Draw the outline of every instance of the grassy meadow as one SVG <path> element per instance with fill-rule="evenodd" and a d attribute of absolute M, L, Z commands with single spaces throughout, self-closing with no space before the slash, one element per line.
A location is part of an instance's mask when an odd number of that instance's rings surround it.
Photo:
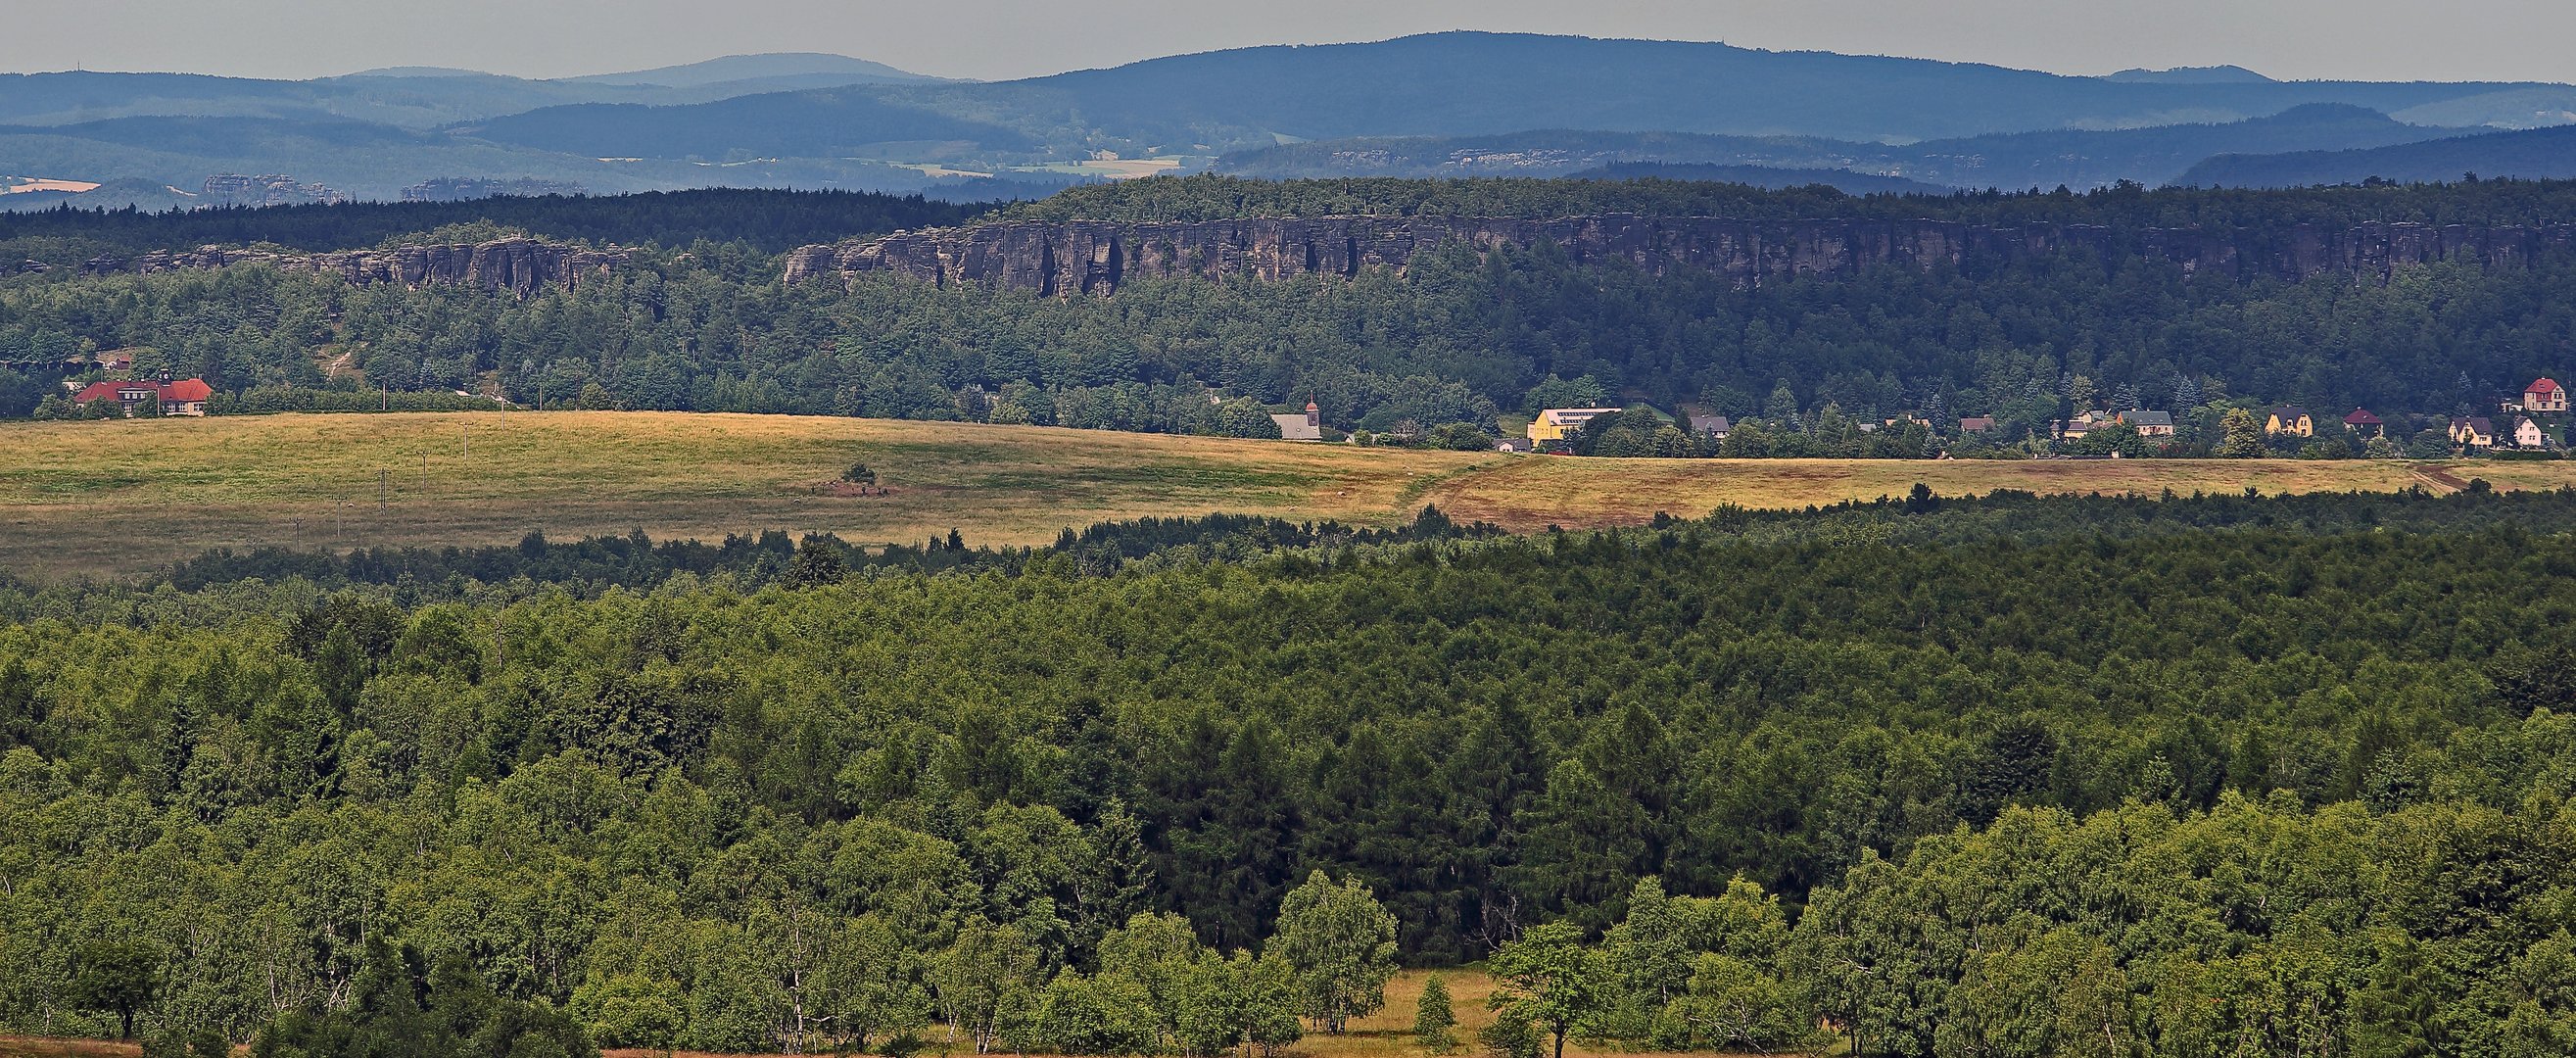
<path fill-rule="evenodd" d="M 2576 463 L 2419 464 L 2394 462 L 2207 461 L 1959 462 L 1808 460 L 1710 461 L 1608 460 L 1400 450 L 1042 428 L 809 417 L 607 412 L 305 415 L 0 424 L 0 569 L 37 577 L 134 572 L 218 546 L 470 545 L 512 541 L 534 529 L 557 539 L 641 529 L 658 538 L 711 537 L 752 530 L 829 531 L 858 542 L 918 541 L 957 527 L 971 544 L 1044 544 L 1064 528 L 1113 519 L 1229 512 L 1387 525 L 1428 504 L 1519 530 L 1635 523 L 1662 511 L 1696 516 L 1725 501 L 1771 509 L 1902 494 L 1919 480 L 1948 496 L 2011 488 L 2049 492 L 2334 491 L 2437 487 L 2475 475 L 2508 489 L 2576 484 Z M 852 496 L 830 484 L 855 461 L 877 470 L 888 495 Z"/>

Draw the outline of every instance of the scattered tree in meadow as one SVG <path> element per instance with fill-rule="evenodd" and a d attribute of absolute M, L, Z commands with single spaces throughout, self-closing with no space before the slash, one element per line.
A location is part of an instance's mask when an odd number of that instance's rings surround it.
<path fill-rule="evenodd" d="M 1610 1009 L 1612 998 L 1609 962 L 1598 949 L 1585 945 L 1580 926 L 1562 921 L 1533 926 L 1495 952 L 1487 965 L 1498 987 L 1489 1001 L 1503 1020 L 1537 1026 L 1553 1039 L 1553 1058 L 1563 1058 L 1564 1044 L 1569 1034 L 1589 1028 Z"/>
<path fill-rule="evenodd" d="M 1425 982 L 1418 1002 L 1413 1031 L 1417 1043 L 1436 1054 L 1445 1054 L 1454 1049 L 1458 1041 L 1455 1032 L 1457 1022 L 1445 977 L 1434 973 Z"/>
<path fill-rule="evenodd" d="M 1302 996 L 1302 1013 L 1334 1035 L 1344 1031 L 1350 1019 L 1373 1013 L 1384 1005 L 1384 987 L 1396 969 L 1396 921 L 1357 877 L 1348 877 L 1335 885 L 1322 870 L 1316 870 L 1283 900 L 1271 947 L 1295 969 Z"/>

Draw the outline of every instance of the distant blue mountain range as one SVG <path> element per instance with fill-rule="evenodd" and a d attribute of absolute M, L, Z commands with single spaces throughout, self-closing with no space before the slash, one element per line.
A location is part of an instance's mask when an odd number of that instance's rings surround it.
<path fill-rule="evenodd" d="M 2576 170 L 2576 147 L 2563 135 L 2517 132 L 2576 121 L 2576 86 L 2523 82 L 2276 81 L 2240 67 L 2210 67 L 2079 77 L 1969 63 L 1751 49 L 1719 44 L 1455 32 L 1360 44 L 1241 48 L 1005 82 L 945 82 L 862 59 L 816 54 L 738 56 L 650 70 L 540 81 L 437 68 L 396 68 L 308 81 L 266 81 L 179 74 L 0 75 L 0 174 L 186 189 L 221 171 L 292 171 L 370 198 L 430 178 L 559 179 L 602 190 L 732 183 L 930 190 L 995 174 L 1061 180 L 1216 167 L 1249 174 L 1560 174 L 1634 163 L 1734 167 L 1757 182 L 1791 178 L 1768 170 L 1894 179 L 1941 187 L 2098 186 L 2116 181 L 2357 179 L 2369 175 L 2535 175 Z"/>

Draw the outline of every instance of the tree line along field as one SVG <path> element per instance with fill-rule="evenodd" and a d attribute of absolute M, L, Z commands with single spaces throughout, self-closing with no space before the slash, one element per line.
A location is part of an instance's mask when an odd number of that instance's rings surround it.
<path fill-rule="evenodd" d="M 2571 463 L 2238 460 L 1988 461 L 1581 459 L 1322 445 L 1068 429 L 811 417 L 635 412 L 496 412 L 377 415 L 298 415 L 0 424 L 0 568 L 23 574 L 111 573 L 151 567 L 216 547 L 504 544 L 536 530 L 558 539 L 644 530 L 658 538 L 708 538 L 764 529 L 833 533 L 855 543 L 916 542 L 957 529 L 976 545 L 1045 544 L 1065 529 L 1108 520 L 1221 512 L 1392 526 L 1425 505 L 1518 531 L 1644 523 L 1658 513 L 1695 517 L 1725 503 L 1770 510 L 1903 495 L 1918 481 L 1950 497 L 2004 490 L 2119 494 L 2445 490 L 2474 475 L 2504 489 L 2576 485 Z M 883 494 L 864 494 L 835 482 L 857 462 L 878 472 Z"/>
<path fill-rule="evenodd" d="M 1494 1022 L 1495 1014 L 1486 1004 L 1494 989 L 1492 978 L 1472 967 L 1438 970 L 1410 969 L 1397 972 L 1385 986 L 1385 1006 L 1373 1014 L 1353 1019 L 1345 1035 L 1301 1038 L 1295 1052 L 1305 1058 L 1428 1058 L 1434 1053 L 1413 1037 L 1415 1012 L 1427 982 L 1436 975 L 1451 992 L 1459 1035 L 1468 1039 Z M 0 1035 L 0 1058 L 142 1058 L 140 1043 L 79 1038 L 12 1036 Z M 603 1049 L 603 1058 L 711 1058 L 716 1052 L 614 1047 Z M 1581 1058 L 1638 1053 L 1630 1049 L 1578 1041 L 1569 1044 L 1567 1054 Z M 934 1025 L 925 1034 L 933 1045 L 928 1054 L 953 1054 L 955 1049 L 936 1046 L 946 1035 L 943 1027 Z M 1695 1052 L 1650 1052 L 1684 1058 Z"/>

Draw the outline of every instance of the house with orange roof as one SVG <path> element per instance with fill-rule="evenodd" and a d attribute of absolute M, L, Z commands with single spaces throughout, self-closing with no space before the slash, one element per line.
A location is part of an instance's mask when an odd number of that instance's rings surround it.
<path fill-rule="evenodd" d="M 213 391 L 201 378 L 174 382 L 149 380 L 117 382 L 104 381 L 92 383 L 75 393 L 71 399 L 76 403 L 86 405 L 98 400 L 115 400 L 123 415 L 132 416 L 137 408 L 149 402 L 157 404 L 157 412 L 162 415 L 203 416 Z"/>

